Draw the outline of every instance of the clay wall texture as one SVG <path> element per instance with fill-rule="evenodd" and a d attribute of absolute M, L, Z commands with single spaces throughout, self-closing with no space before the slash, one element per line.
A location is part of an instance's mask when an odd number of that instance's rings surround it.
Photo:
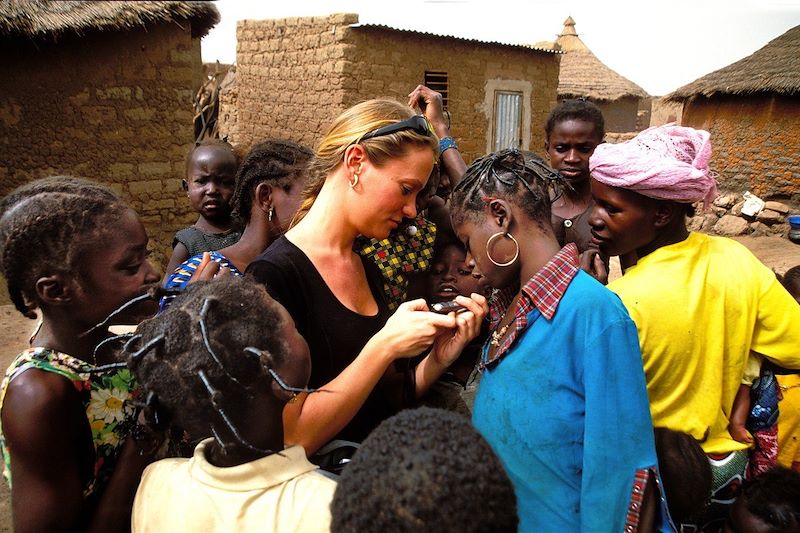
<path fill-rule="evenodd" d="M 163 269 L 171 251 L 171 242 L 175 231 L 194 222 L 196 218 L 179 186 L 185 172 L 185 155 L 193 141 L 192 94 L 199 85 L 202 68 L 199 39 L 192 39 L 190 28 L 174 25 L 153 25 L 145 30 L 97 33 L 77 37 L 63 37 L 56 43 L 26 43 L 19 41 L 0 41 L 0 52 L 7 75 L 0 82 L 0 197 L 26 181 L 52 175 L 77 175 L 106 183 L 125 198 L 141 217 L 150 237 L 154 266 Z"/>
<path fill-rule="evenodd" d="M 606 131 L 619 133 L 637 131 L 637 113 L 640 103 L 640 98 L 627 97 L 612 101 L 594 101 L 601 110 L 604 118 Z"/>
<path fill-rule="evenodd" d="M 713 150 L 712 167 L 719 172 L 720 189 L 741 192 L 748 190 L 764 198 L 788 199 L 800 203 L 800 98 L 775 95 L 751 95 L 747 96 L 718 96 L 711 98 L 698 98 L 685 104 L 681 121 L 683 125 L 708 130 L 711 134 Z"/>
<path fill-rule="evenodd" d="M 236 144 L 248 146 L 266 137 L 285 137 L 313 147 L 333 119 L 346 108 L 369 98 L 388 97 L 405 102 L 410 91 L 423 81 L 425 70 L 447 71 L 449 86 L 449 107 L 452 117 L 451 129 L 467 162 L 486 153 L 492 126 L 491 118 L 493 93 L 487 98 L 487 87 L 525 86 L 527 127 L 523 134 L 528 148 L 541 153 L 544 141 L 543 125 L 551 108 L 555 105 L 558 79 L 558 56 L 549 53 L 497 45 L 474 43 L 449 38 L 409 33 L 385 28 L 349 26 L 359 21 L 356 15 L 339 14 L 325 17 L 238 22 L 237 74 L 236 87 L 221 98 L 221 129 Z"/>

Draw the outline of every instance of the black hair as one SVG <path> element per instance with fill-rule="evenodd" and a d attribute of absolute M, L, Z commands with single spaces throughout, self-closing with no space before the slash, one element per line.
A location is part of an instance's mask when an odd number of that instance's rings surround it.
<path fill-rule="evenodd" d="M 210 138 L 199 142 L 197 142 L 191 147 L 186 156 L 185 163 L 185 172 L 187 176 L 193 155 L 199 148 L 209 147 L 216 148 L 220 148 L 231 153 L 235 160 L 237 169 L 240 163 L 240 156 L 237 150 L 225 139 Z"/>
<path fill-rule="evenodd" d="M 331 506 L 331 531 L 335 533 L 404 532 L 516 532 L 518 524 L 515 494 L 511 483 L 501 463 L 487 443 L 464 416 L 442 410 L 423 407 L 415 410 L 406 410 L 384 421 L 366 438 L 340 477 Z"/>
<path fill-rule="evenodd" d="M 41 304 L 35 286 L 36 281 L 42 277 L 58 273 L 68 273 L 79 278 L 83 275 L 82 261 L 86 251 L 100 242 L 103 236 L 113 231 L 120 214 L 129 208 L 111 191 L 96 183 L 68 178 L 63 192 L 57 186 L 59 178 L 49 178 L 43 181 L 28 184 L 10 193 L 3 203 L 4 212 L 0 224 L 0 261 L 11 301 L 19 312 L 29 318 L 36 318 L 34 311 Z"/>
<path fill-rule="evenodd" d="M 605 137 L 604 120 L 602 112 L 598 106 L 590 101 L 582 98 L 578 99 L 570 99 L 562 100 L 551 112 L 545 124 L 545 128 L 546 139 L 548 139 L 556 125 L 567 120 L 580 120 L 588 123 L 592 123 L 597 134 L 601 140 Z"/>
<path fill-rule="evenodd" d="M 13 190 L 0 201 L 0 218 L 11 208 L 20 201 L 44 192 L 60 192 L 102 197 L 112 200 L 120 199 L 113 191 L 104 185 L 84 178 L 69 176 L 51 176 L 32 181 L 22 185 Z"/>
<path fill-rule="evenodd" d="M 698 517 L 705 507 L 712 487 L 712 470 L 707 457 L 697 441 L 689 434 L 659 427 L 654 429 L 655 437 L 655 444 L 661 476 L 670 514 L 676 523 L 687 523 Z"/>
<path fill-rule="evenodd" d="M 263 182 L 269 182 L 275 187 L 279 187 L 288 193 L 294 183 L 300 179 L 305 179 L 305 171 L 313 156 L 313 152 L 308 148 L 292 141 L 279 139 L 264 141 L 253 146 L 245 157 L 237 172 L 235 189 L 230 203 L 233 215 L 241 220 L 246 224 L 249 219 L 256 186 Z"/>
<path fill-rule="evenodd" d="M 289 347 L 279 334 L 283 321 L 278 303 L 270 297 L 263 285 L 248 277 L 226 277 L 193 283 L 177 296 L 165 312 L 141 323 L 123 348 L 130 368 L 143 388 L 143 396 L 156 412 L 160 423 L 167 426 L 178 436 L 185 430 L 194 440 L 214 435 L 224 450 L 235 442 L 249 446 L 238 439 L 235 428 L 225 427 L 227 413 L 245 412 L 252 387 L 262 385 L 267 375 L 275 379 L 274 369 L 286 359 Z M 213 416 L 218 413 L 222 420 Z"/>
<path fill-rule="evenodd" d="M 784 274 L 781 281 L 782 284 L 791 295 L 796 298 L 798 297 L 798 291 L 800 291 L 800 264 L 787 270 Z"/>
<path fill-rule="evenodd" d="M 800 531 L 800 473 L 787 468 L 778 466 L 767 471 L 752 479 L 745 481 L 740 490 L 739 498 L 746 509 L 752 514 L 766 524 L 772 527 L 774 531 Z"/>
<path fill-rule="evenodd" d="M 460 222 L 470 215 L 474 217 L 483 211 L 489 199 L 501 198 L 516 204 L 543 229 L 551 228 L 551 197 L 557 197 L 568 185 L 562 176 L 553 170 L 538 156 L 530 152 L 522 152 L 513 148 L 492 153 L 476 160 L 467 168 L 462 179 L 453 190 L 450 207 L 451 217 L 454 222 Z"/>

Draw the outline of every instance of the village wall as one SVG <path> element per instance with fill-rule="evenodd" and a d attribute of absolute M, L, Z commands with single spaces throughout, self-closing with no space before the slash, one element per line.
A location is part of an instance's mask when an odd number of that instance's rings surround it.
<path fill-rule="evenodd" d="M 544 141 L 543 125 L 551 108 L 555 105 L 558 79 L 558 57 L 550 53 L 464 42 L 453 39 L 407 33 L 385 28 L 349 27 L 359 21 L 356 14 L 339 14 L 328 16 L 239 22 L 237 26 L 237 66 L 235 86 L 222 93 L 220 101 L 220 132 L 229 136 L 229 140 L 243 149 L 264 138 L 284 137 L 313 147 L 333 119 L 345 109 L 363 100 L 379 97 L 390 97 L 404 102 L 415 86 L 423 82 L 426 69 L 448 72 L 450 110 L 452 118 L 452 131 L 467 162 L 488 152 L 492 126 L 493 88 L 518 90 L 526 95 L 523 136 L 524 147 L 541 153 Z"/>
<path fill-rule="evenodd" d="M 604 118 L 606 131 L 620 133 L 637 131 L 637 114 L 639 107 L 640 98 L 634 97 L 625 97 L 612 101 L 594 101 L 601 110 Z"/>
<path fill-rule="evenodd" d="M 523 113 L 523 147 L 543 155 L 544 135 L 543 127 L 551 108 L 556 104 L 559 66 L 558 56 L 548 53 L 496 45 L 480 44 L 445 38 L 408 33 L 381 28 L 356 28 L 345 31 L 343 42 L 352 46 L 344 71 L 348 86 L 345 103 L 347 107 L 364 99 L 386 96 L 405 102 L 409 93 L 419 84 L 423 83 L 426 70 L 443 71 L 448 73 L 449 109 L 452 117 L 451 132 L 458 142 L 463 156 L 468 163 L 490 151 L 493 119 L 494 89 L 522 92 L 525 99 Z"/>
<path fill-rule="evenodd" d="M 332 120 L 346 108 L 344 95 L 349 86 L 343 75 L 347 62 L 348 47 L 341 39 L 346 26 L 357 21 L 357 15 L 338 14 L 325 17 L 310 17 L 273 20 L 246 20 L 237 22 L 237 63 L 235 87 L 223 93 L 220 100 L 220 133 L 229 135 L 229 141 L 245 150 L 254 143 L 270 137 L 285 138 L 313 147 Z"/>
<path fill-rule="evenodd" d="M 162 270 L 171 252 L 171 241 L 176 230 L 194 222 L 195 218 L 180 186 L 185 170 L 185 155 L 193 140 L 192 94 L 199 86 L 202 69 L 199 39 L 192 39 L 190 27 L 173 24 L 149 27 L 145 30 L 97 33 L 81 36 L 62 36 L 57 43 L 0 41 L 6 74 L 0 81 L 0 194 L 4 195 L 20 184 L 48 175 L 76 175 L 104 182 L 122 195 L 139 214 L 151 239 L 152 262 Z"/>
<path fill-rule="evenodd" d="M 710 99 L 700 97 L 685 104 L 681 121 L 683 125 L 708 130 L 711 134 L 713 149 L 712 165 L 719 173 L 720 190 L 742 192 L 748 190 L 765 199 L 784 199 L 800 205 L 800 108 L 797 98 L 768 95 L 748 95 L 747 97 L 731 96 L 716 96 Z"/>

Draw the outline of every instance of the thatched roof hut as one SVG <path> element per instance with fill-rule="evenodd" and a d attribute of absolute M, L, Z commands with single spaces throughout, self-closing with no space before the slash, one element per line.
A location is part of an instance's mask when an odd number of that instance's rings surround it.
<path fill-rule="evenodd" d="M 741 192 L 748 189 L 765 198 L 787 200 L 800 203 L 800 128 L 800 25 L 789 30 L 749 56 L 704 76 L 664 97 L 669 101 L 683 103 L 682 124 L 710 131 L 714 150 L 713 164 L 719 173 L 720 189 Z"/>
<path fill-rule="evenodd" d="M 639 86 L 616 72 L 601 62 L 583 42 L 578 35 L 575 28 L 576 22 L 569 16 L 565 21 L 563 30 L 555 42 L 565 54 L 561 60 L 558 91 L 559 98 L 572 98 L 585 97 L 593 101 L 613 101 L 624 97 L 645 98 L 649 96 L 647 92 Z"/>
<path fill-rule="evenodd" d="M 0 139 L 0 196 L 28 181 L 48 175 L 72 174 L 104 181 L 122 194 L 142 217 L 154 245 L 155 261 L 165 264 L 174 232 L 197 218 L 179 192 L 186 152 L 194 140 L 192 97 L 203 83 L 200 40 L 221 17 L 212 2 L 155 2 L 0 0 L 0 52 L 7 75 L 0 78 Z"/>
<path fill-rule="evenodd" d="M 149 24 L 165 22 L 179 24 L 187 21 L 191 23 L 192 37 L 203 37 L 219 20 L 219 12 L 210 2 L 149 1 L 143 2 L 97 1 L 2 0 L 0 12 L 0 37 L 9 38 L 27 37 L 34 40 L 43 39 L 55 39 L 66 34 L 83 35 L 91 31 L 124 31 L 145 27 Z"/>
<path fill-rule="evenodd" d="M 637 118 L 641 100 L 649 103 L 649 95 L 644 89 L 616 72 L 599 60 L 583 42 L 576 31 L 575 22 L 571 16 L 565 20 L 563 30 L 554 43 L 554 47 L 567 53 L 561 57 L 558 91 L 558 100 L 584 97 L 596 103 L 603 111 L 606 122 L 606 129 L 611 132 L 629 132 L 637 129 Z"/>
<path fill-rule="evenodd" d="M 682 102 L 698 95 L 708 97 L 718 94 L 741 95 L 760 93 L 770 93 L 782 95 L 800 95 L 800 25 L 789 30 L 749 56 L 704 76 L 678 89 L 664 98 L 669 100 Z"/>

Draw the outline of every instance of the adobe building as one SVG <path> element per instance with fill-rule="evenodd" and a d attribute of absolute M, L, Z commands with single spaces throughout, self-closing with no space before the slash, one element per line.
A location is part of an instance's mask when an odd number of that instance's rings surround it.
<path fill-rule="evenodd" d="M 195 216 L 180 188 L 186 153 L 194 140 L 192 96 L 201 83 L 202 71 L 200 40 L 220 18 L 215 6 L 206 2 L 27 2 L 4 2 L 0 18 L 0 54 L 5 74 L 0 80 L 0 197 L 24 182 L 50 175 L 76 175 L 104 182 L 123 195 L 143 219 L 153 246 L 153 264 L 163 269 L 170 252 L 174 231 L 194 222 Z"/>
<path fill-rule="evenodd" d="M 496 149 L 512 146 L 541 151 L 544 143 L 543 125 L 551 108 L 555 105 L 560 55 L 552 50 L 488 42 L 396 29 L 381 25 L 359 24 L 356 14 L 336 14 L 325 17 L 292 18 L 277 20 L 246 20 L 237 23 L 237 64 L 235 85 L 220 96 L 220 129 L 232 142 L 246 146 L 268 137 L 282 137 L 313 146 L 333 119 L 345 109 L 363 100 L 378 97 L 389 97 L 405 102 L 409 93 L 419 84 L 424 83 L 443 93 L 452 119 L 451 129 L 467 162 Z"/>
<path fill-rule="evenodd" d="M 749 190 L 765 199 L 782 199 L 800 203 L 800 26 L 796 26 L 747 57 L 702 77 L 678 89 L 664 98 L 683 104 L 681 124 L 710 131 L 714 153 L 712 165 L 719 173 L 720 189 L 739 192 Z"/>
<path fill-rule="evenodd" d="M 637 131 L 649 126 L 650 98 L 647 92 L 639 86 L 616 72 L 600 61 L 582 41 L 575 29 L 575 21 L 569 16 L 564 23 L 564 28 L 555 42 L 556 47 L 566 53 L 561 60 L 558 88 L 558 100 L 584 97 L 598 105 L 604 114 L 606 132 L 622 133 Z"/>

